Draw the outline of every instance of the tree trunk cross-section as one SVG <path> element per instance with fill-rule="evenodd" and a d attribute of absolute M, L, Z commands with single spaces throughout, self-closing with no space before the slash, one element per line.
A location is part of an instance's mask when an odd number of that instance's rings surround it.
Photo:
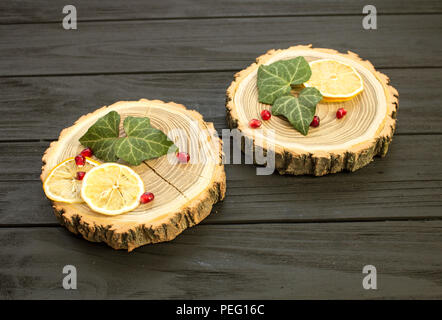
<path fill-rule="evenodd" d="M 228 125 L 232 128 L 238 128 L 247 140 L 251 142 L 255 148 L 266 150 L 272 145 L 276 155 L 275 163 L 276 168 L 280 174 L 292 174 L 296 175 L 309 174 L 320 176 L 345 170 L 352 171 L 358 170 L 371 162 L 376 155 L 385 156 L 392 139 L 396 125 L 396 113 L 398 105 L 398 92 L 389 83 L 389 78 L 376 70 L 370 62 L 362 60 L 354 53 L 350 52 L 343 54 L 331 49 L 320 49 L 309 46 L 293 46 L 285 50 L 271 50 L 257 58 L 256 62 L 235 75 L 235 79 L 228 88 L 226 105 Z M 320 59 L 334 59 L 350 65 L 356 69 L 363 79 L 364 91 L 354 98 L 348 101 L 335 103 L 318 103 L 316 114 L 321 118 L 321 125 L 316 128 L 310 128 L 308 135 L 304 137 L 292 127 L 284 118 L 274 116 L 268 121 L 262 121 L 262 130 L 251 129 L 248 124 L 252 118 L 260 119 L 260 112 L 268 106 L 258 102 L 257 73 L 260 64 L 270 64 L 276 61 L 303 56 L 309 61 Z M 336 119 L 336 110 L 342 107 L 349 112 L 343 119 Z M 273 129 L 275 133 L 274 138 L 265 135 L 266 130 Z"/>
<path fill-rule="evenodd" d="M 209 215 L 214 204 L 224 198 L 226 186 L 224 167 L 222 163 L 222 144 L 216 133 L 212 123 L 206 123 L 200 114 L 195 111 L 188 110 L 183 106 L 171 102 L 167 103 L 157 100 L 150 101 L 143 99 L 139 101 L 128 101 L 118 102 L 110 106 L 101 108 L 80 118 L 73 126 L 62 131 L 58 140 L 53 142 L 44 154 L 41 180 L 44 180 L 52 168 L 65 159 L 76 155 L 84 148 L 78 140 L 96 120 L 113 110 L 121 115 L 120 134 L 123 134 L 122 124 L 126 116 L 148 116 L 153 127 L 162 130 L 181 150 L 190 153 L 191 161 L 186 164 L 177 163 L 175 155 L 171 154 L 145 161 L 138 166 L 131 166 L 141 177 L 145 185 L 146 191 L 154 192 L 155 200 L 147 204 L 143 204 L 131 212 L 116 216 L 106 216 L 94 212 L 85 204 L 70 204 L 53 202 L 54 211 L 61 224 L 73 233 L 82 235 L 85 239 L 95 242 L 104 242 L 116 249 L 126 249 L 130 251 L 142 245 L 172 240 L 186 228 L 196 225 Z"/>

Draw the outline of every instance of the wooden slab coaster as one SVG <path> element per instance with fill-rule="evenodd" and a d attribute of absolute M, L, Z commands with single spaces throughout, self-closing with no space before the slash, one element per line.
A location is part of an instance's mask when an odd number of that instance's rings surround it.
<path fill-rule="evenodd" d="M 376 70 L 370 62 L 362 60 L 354 53 L 350 52 L 343 54 L 334 50 L 313 48 L 309 46 L 296 46 L 283 50 L 271 50 L 256 59 L 256 63 L 237 73 L 234 80 L 228 88 L 226 105 L 229 128 L 238 128 L 246 138 L 252 140 L 255 147 L 266 149 L 269 144 L 274 145 L 275 155 L 275 166 L 280 174 L 292 174 L 296 175 L 309 174 L 320 176 L 345 170 L 355 171 L 371 162 L 375 155 L 385 156 L 392 139 L 396 123 L 396 112 L 398 105 L 398 92 L 389 83 L 389 78 Z M 318 104 L 316 113 L 321 119 L 320 127 L 310 128 L 308 135 L 304 136 L 294 129 L 285 118 L 274 116 L 268 121 L 262 121 L 261 130 L 252 129 L 247 125 L 252 118 L 260 119 L 260 111 L 271 106 L 258 103 L 257 72 L 259 65 L 263 64 L 267 65 L 279 60 L 291 59 L 299 56 L 304 56 L 308 62 L 319 59 L 334 59 L 352 66 L 356 69 L 363 79 L 364 91 L 353 99 L 343 102 Z M 336 119 L 336 111 L 342 107 L 349 111 L 343 119 Z M 266 132 L 272 128 L 275 132 L 274 137 L 267 137 Z"/>
<path fill-rule="evenodd" d="M 167 103 L 157 100 L 151 101 L 143 99 L 139 101 L 124 101 L 102 108 L 80 118 L 73 126 L 62 131 L 57 142 L 53 142 L 44 154 L 41 180 L 44 180 L 52 168 L 65 159 L 76 155 L 84 148 L 78 140 L 96 120 L 113 110 L 121 115 L 120 133 L 123 133 L 122 124 L 127 116 L 149 117 L 152 126 L 163 131 L 181 150 L 190 153 L 191 159 L 187 164 L 177 163 L 175 154 L 171 153 L 156 159 L 152 159 L 132 168 L 140 175 L 144 182 L 146 190 L 155 194 L 155 200 L 147 204 L 141 204 L 136 210 L 117 216 L 107 216 L 91 211 L 86 204 L 70 204 L 53 202 L 54 211 L 61 224 L 75 234 L 80 234 L 89 241 L 104 242 L 116 249 L 125 249 L 129 251 L 146 244 L 172 240 L 185 229 L 201 222 L 211 211 L 214 204 L 224 198 L 226 186 L 224 167 L 222 163 L 222 144 L 216 133 L 212 123 L 205 122 L 199 112 L 188 110 L 183 106 L 171 102 Z"/>

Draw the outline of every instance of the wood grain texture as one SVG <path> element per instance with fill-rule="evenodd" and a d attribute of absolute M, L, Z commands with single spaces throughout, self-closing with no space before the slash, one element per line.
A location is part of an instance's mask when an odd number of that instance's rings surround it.
<path fill-rule="evenodd" d="M 431 150 L 434 157 L 442 158 L 442 143 L 440 135 L 397 136 L 388 155 L 383 159 L 378 159 L 363 169 L 353 173 L 344 173 L 318 178 L 306 176 L 281 176 L 276 173 L 270 176 L 256 176 L 256 168 L 251 165 L 225 165 L 228 188 L 224 202 L 214 207 L 215 214 L 208 217 L 203 223 L 272 222 L 328 221 L 396 219 L 405 218 L 422 219 L 430 217 L 441 217 L 442 195 L 442 167 L 427 154 Z M 30 143 L 0 143 L 0 166 L 3 170 L 0 180 L 0 225 L 41 224 L 56 224 L 56 220 L 51 212 L 50 203 L 45 198 L 39 180 L 41 155 L 50 142 Z M 27 195 L 27 201 L 20 207 L 15 204 L 23 198 L 23 194 Z"/>
<path fill-rule="evenodd" d="M 442 44 L 439 40 L 442 23 L 441 15 L 409 15 L 397 16 L 393 15 L 379 21 L 379 27 L 376 31 L 363 29 L 360 16 L 322 16 L 318 17 L 233 19 L 150 21 L 84 22 L 79 29 L 66 31 L 59 24 L 23 25 L 0 25 L 0 37 L 2 41 L 0 48 L 0 75 L 5 76 L 19 75 L 113 73 L 212 70 L 238 70 L 247 66 L 257 56 L 273 48 L 284 48 L 299 44 L 312 44 L 316 47 L 333 48 L 341 52 L 349 50 L 355 51 L 364 59 L 368 59 L 378 67 L 401 67 L 442 66 Z"/>
<path fill-rule="evenodd" d="M 422 222 L 402 222 L 303 224 L 232 225 L 226 226 L 199 226 L 185 231 L 182 236 L 172 242 L 139 248 L 129 255 L 124 252 L 116 252 L 102 246 L 79 240 L 62 228 L 22 228 L 0 229 L 2 248 L 0 252 L 0 299 L 78 299 L 83 298 L 108 299 L 278 299 L 313 298 L 317 299 L 420 298 L 442 299 L 442 256 L 438 253 L 441 249 L 442 221 Z M 378 290 L 364 290 L 362 286 L 362 267 L 372 263 L 377 269 Z M 62 269 L 66 264 L 74 265 L 77 269 L 78 290 L 63 290 L 62 285 Z"/>
<path fill-rule="evenodd" d="M 98 76 L 0 78 L 0 86 L 2 90 L 0 97 L 0 109 L 4 115 L 0 120 L 0 140 L 46 139 L 53 140 L 57 138 L 57 133 L 74 122 L 80 114 L 91 112 L 98 105 L 107 105 L 117 100 L 139 99 L 143 97 L 157 98 L 166 101 L 177 101 L 203 114 L 205 119 L 214 123 L 216 129 L 228 128 L 225 119 L 225 90 L 232 80 L 233 72 L 211 72 L 209 73 L 188 73 Z M 401 92 L 401 105 L 399 109 L 397 134 L 431 133 L 442 133 L 442 115 L 439 111 L 439 97 L 442 92 L 442 74 L 439 69 L 383 69 L 382 71 L 390 76 L 392 84 Z M 413 78 L 418 79 L 425 86 L 416 86 Z"/>
<path fill-rule="evenodd" d="M 377 71 L 372 64 L 359 58 L 357 54 L 351 52 L 344 54 L 332 49 L 320 49 L 309 46 L 295 46 L 287 49 L 274 49 L 257 58 L 255 63 L 237 73 L 226 93 L 226 110 L 229 127 L 238 129 L 254 149 L 265 150 L 266 154 L 271 150 L 275 153 L 275 166 L 279 173 L 299 175 L 308 174 L 319 176 L 342 171 L 356 171 L 370 163 L 376 155 L 385 156 L 391 143 L 396 124 L 396 115 L 399 102 L 399 95 L 396 89 L 390 85 L 388 76 Z M 267 65 L 282 60 L 295 58 L 303 55 L 309 62 L 321 59 L 332 59 L 351 65 L 361 77 L 364 88 L 362 93 L 349 101 L 338 103 L 319 103 L 316 107 L 316 113 L 322 120 L 319 128 L 309 130 L 309 134 L 305 136 L 296 131 L 288 121 L 276 117 L 264 122 L 258 130 L 249 128 L 249 122 L 253 119 L 260 118 L 261 111 L 271 107 L 258 102 L 257 72 L 260 65 Z M 345 108 L 349 114 L 342 120 L 336 120 L 336 111 L 340 108 Z M 275 136 L 269 136 L 270 131 Z"/>
<path fill-rule="evenodd" d="M 308 1 L 296 0 L 280 0 L 276 1 L 258 0 L 244 0 L 238 1 L 232 0 L 212 1 L 186 0 L 166 0 L 158 1 L 132 0 L 103 2 L 98 0 L 73 0 L 68 3 L 74 5 L 77 9 L 79 21 L 98 20 L 129 19 L 193 18 L 214 17 L 279 16 L 354 14 L 362 14 L 362 9 L 367 3 L 363 0 L 345 0 L 335 1 L 332 6 L 328 0 L 312 0 Z M 63 16 L 62 11 L 63 6 L 60 2 L 53 0 L 21 0 L 23 1 L 0 2 L 0 23 L 22 23 L 56 21 L 61 21 Z M 377 0 L 369 3 L 376 6 L 379 14 L 404 13 L 429 13 L 442 12 L 442 6 L 439 0 L 426 0 L 422 1 L 412 0 L 405 1 L 389 0 L 383 1 Z"/>
<path fill-rule="evenodd" d="M 186 151 L 193 157 L 187 164 L 178 164 L 173 154 L 145 161 L 139 165 L 131 167 L 141 178 L 147 191 L 155 193 L 155 200 L 148 204 L 141 205 L 127 213 L 113 216 L 106 216 L 95 212 L 84 203 L 67 203 L 52 201 L 55 215 L 62 225 L 75 234 L 81 234 L 85 239 L 95 242 L 104 242 L 115 249 L 126 249 L 130 251 L 142 245 L 172 240 L 184 230 L 197 224 L 209 215 L 213 205 L 224 198 L 226 188 L 224 167 L 221 161 L 222 142 L 214 135 L 215 131 L 211 123 L 206 123 L 198 112 L 188 110 L 182 105 L 170 102 L 166 103 L 162 101 L 142 99 L 138 101 L 120 101 L 108 106 L 103 107 L 79 118 L 74 125 L 63 130 L 57 141 L 52 142 L 42 157 L 43 166 L 40 180 L 45 182 L 51 171 L 61 162 L 78 154 L 85 147 L 80 144 L 79 140 L 92 125 L 100 118 L 112 111 L 119 113 L 122 123 L 127 116 L 148 116 L 151 125 L 165 133 L 181 151 Z"/>
<path fill-rule="evenodd" d="M 422 222 L 369 222 L 365 220 L 440 218 L 442 179 L 440 160 L 442 118 L 440 110 L 442 52 L 440 39 L 442 2 L 438 0 L 374 1 L 378 11 L 378 31 L 364 31 L 361 26 L 363 1 L 341 0 L 332 4 L 323 0 L 233 1 L 166 0 L 160 1 L 131 0 L 106 2 L 95 0 L 72 0 L 78 9 L 80 22 L 77 31 L 65 31 L 61 28 L 62 4 L 53 0 L 0 1 L 0 24 L 29 23 L 33 25 L 0 25 L 0 109 L 6 116 L 0 117 L 0 239 L 3 245 L 0 254 L 0 298 L 140 298 L 144 299 L 181 298 L 441 298 L 440 221 Z M 60 130 L 99 105 L 107 105 L 117 100 L 131 100 L 146 97 L 177 101 L 199 111 L 219 129 L 226 127 L 223 95 L 234 73 L 246 67 L 255 57 L 271 48 L 287 47 L 299 43 L 312 43 L 316 46 L 336 48 L 341 51 L 354 50 L 383 70 L 401 94 L 397 136 L 388 155 L 355 173 L 321 177 L 256 176 L 254 165 L 227 165 L 226 170 L 229 186 L 226 202 L 213 208 L 216 214 L 172 242 L 141 248 L 130 255 L 79 239 L 57 225 L 38 180 L 41 155 Z M 373 263 L 378 269 L 379 290 L 374 291 L 361 290 L 362 266 Z M 68 263 L 78 267 L 80 290 L 61 289 L 62 269 Z M 40 76 L 99 73 L 95 76 Z M 365 222 L 323 223 L 337 220 L 356 220 Z M 141 21 L 99 22 L 98 21 L 133 19 Z M 131 74 L 163 71 L 170 74 Z M 251 225 L 213 225 L 247 223 Z M 142 21 L 164 19 L 170 21 Z"/>

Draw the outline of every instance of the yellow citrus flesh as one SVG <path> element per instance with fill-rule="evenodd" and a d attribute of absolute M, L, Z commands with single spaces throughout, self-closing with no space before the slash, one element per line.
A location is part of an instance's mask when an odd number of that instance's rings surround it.
<path fill-rule="evenodd" d="M 81 195 L 83 199 L 93 211 L 108 215 L 116 215 L 131 211 L 139 205 L 140 201 L 140 197 L 144 192 L 144 185 L 139 175 L 129 167 L 115 163 L 105 163 L 90 170 L 85 176 L 81 191 Z"/>
<path fill-rule="evenodd" d="M 79 167 L 77 166 L 74 158 L 69 158 L 60 163 L 53 169 L 46 178 L 43 184 L 43 188 L 45 193 L 48 198 L 54 201 L 69 203 L 82 203 L 81 193 L 82 181 L 77 180 L 77 172 L 82 171 L 87 172 L 101 163 L 87 157 L 84 167 Z"/>
<path fill-rule="evenodd" d="M 363 82 L 360 76 L 354 68 L 348 65 L 335 60 L 325 59 L 320 60 L 316 60 L 310 63 L 312 74 L 311 78 L 304 84 L 307 87 L 315 87 L 320 91 L 324 98 L 323 100 L 327 102 L 334 102 L 345 101 L 353 98 L 363 90 Z"/>

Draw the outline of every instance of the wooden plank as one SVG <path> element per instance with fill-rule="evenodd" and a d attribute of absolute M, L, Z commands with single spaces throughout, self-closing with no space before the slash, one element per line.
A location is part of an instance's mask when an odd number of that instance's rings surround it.
<path fill-rule="evenodd" d="M 0 78 L 0 86 L 2 90 L 0 97 L 0 109 L 4 115 L 0 120 L 0 141 L 31 139 L 57 139 L 60 131 L 64 128 L 73 124 L 82 114 L 86 114 L 103 105 L 108 105 L 120 100 L 136 100 L 141 98 L 158 99 L 177 102 L 199 111 L 207 121 L 212 121 L 219 130 L 227 127 L 225 120 L 225 90 L 233 79 L 233 72 L 215 72 L 211 73 L 190 73 L 96 76 Z M 439 69 L 384 69 L 384 73 L 391 77 L 391 82 L 400 92 L 400 103 L 397 134 L 425 133 L 442 133 L 442 115 L 439 111 L 439 94 L 442 83 L 442 75 Z M 421 86 L 416 85 L 412 78 L 419 78 L 419 83 L 426 84 Z"/>
<path fill-rule="evenodd" d="M 91 112 L 99 107 L 123 100 L 137 100 L 141 98 L 158 99 L 166 101 L 174 101 L 185 105 L 189 108 L 199 110 L 207 121 L 216 121 L 215 125 L 219 128 L 227 127 L 225 120 L 225 94 L 227 87 L 233 79 L 233 72 L 223 72 L 221 73 L 194 73 L 139 75 L 52 77 L 0 78 L 0 84 L 2 91 L 0 98 L 0 110 L 9 117 L 0 119 L 0 140 L 35 139 L 57 139 L 60 131 L 65 127 L 70 126 L 83 114 Z"/>
<path fill-rule="evenodd" d="M 413 219 L 442 218 L 442 171 L 437 159 L 441 159 L 442 153 L 440 136 L 426 135 L 410 136 L 405 135 L 395 137 L 390 151 L 386 158 L 376 160 L 365 168 L 353 173 L 340 173 L 319 178 L 307 176 L 280 176 L 276 173 L 270 176 L 256 176 L 255 166 L 249 165 L 226 165 L 227 183 L 227 194 L 223 203 L 216 205 L 212 214 L 203 223 L 269 222 L 286 221 L 294 222 L 311 221 L 336 221 L 394 219 L 405 218 Z M 42 155 L 49 142 L 39 143 L 0 143 L 0 165 L 3 169 L 0 181 L 0 225 L 43 224 L 56 224 L 49 202 L 45 198 L 39 179 Z"/>
<path fill-rule="evenodd" d="M 7 299 L 183 299 L 291 299 L 306 298 L 313 299 L 422 298 L 442 299 L 442 258 L 441 254 L 442 221 L 419 222 L 335 223 L 207 226 L 198 226 L 187 230 L 172 242 L 142 247 L 131 253 L 113 250 L 105 246 L 78 239 L 62 228 L 0 228 L 1 249 L 0 253 L 0 299 Z M 63 267 L 68 264 L 77 267 L 77 290 L 66 290 L 62 289 Z M 362 286 L 363 267 L 370 264 L 377 268 L 377 290 L 364 290 Z"/>
<path fill-rule="evenodd" d="M 379 20 L 379 28 L 375 30 L 363 30 L 360 16 L 329 16 L 274 18 L 148 21 L 105 22 L 90 22 L 82 23 L 78 30 L 65 31 L 59 24 L 19 25 L 0 25 L 0 44 L 0 76 L 24 75 L 112 73 L 125 72 L 164 72 L 217 70 L 237 70 L 248 66 L 256 57 L 273 48 L 285 48 L 292 45 L 312 43 L 316 46 L 333 48 L 342 51 L 353 50 L 379 67 L 401 67 L 442 66 L 442 44 L 439 40 L 442 23 L 441 15 L 392 15 Z M 432 48 L 427 51 L 421 48 Z"/>
<path fill-rule="evenodd" d="M 335 1 L 332 6 L 329 1 L 321 0 L 302 1 L 298 0 L 281 0 L 274 2 L 263 0 L 225 0 L 221 1 L 177 0 L 148 1 L 138 0 L 112 1 L 104 3 L 98 0 L 73 0 L 68 3 L 76 7 L 79 21 L 96 20 L 137 19 L 184 18 L 223 17 L 270 16 L 287 16 L 341 14 L 362 14 L 362 9 L 368 2 L 361 0 L 347 0 Z M 0 2 L 0 23 L 21 23 L 59 21 L 65 16 L 62 12 L 63 5 L 54 0 L 24 0 L 17 2 Z M 404 13 L 427 13 L 442 12 L 442 6 L 440 1 L 434 0 L 416 1 L 418 0 L 404 1 L 387 0 L 382 1 L 371 1 L 370 4 L 375 5 L 379 14 Z"/>

